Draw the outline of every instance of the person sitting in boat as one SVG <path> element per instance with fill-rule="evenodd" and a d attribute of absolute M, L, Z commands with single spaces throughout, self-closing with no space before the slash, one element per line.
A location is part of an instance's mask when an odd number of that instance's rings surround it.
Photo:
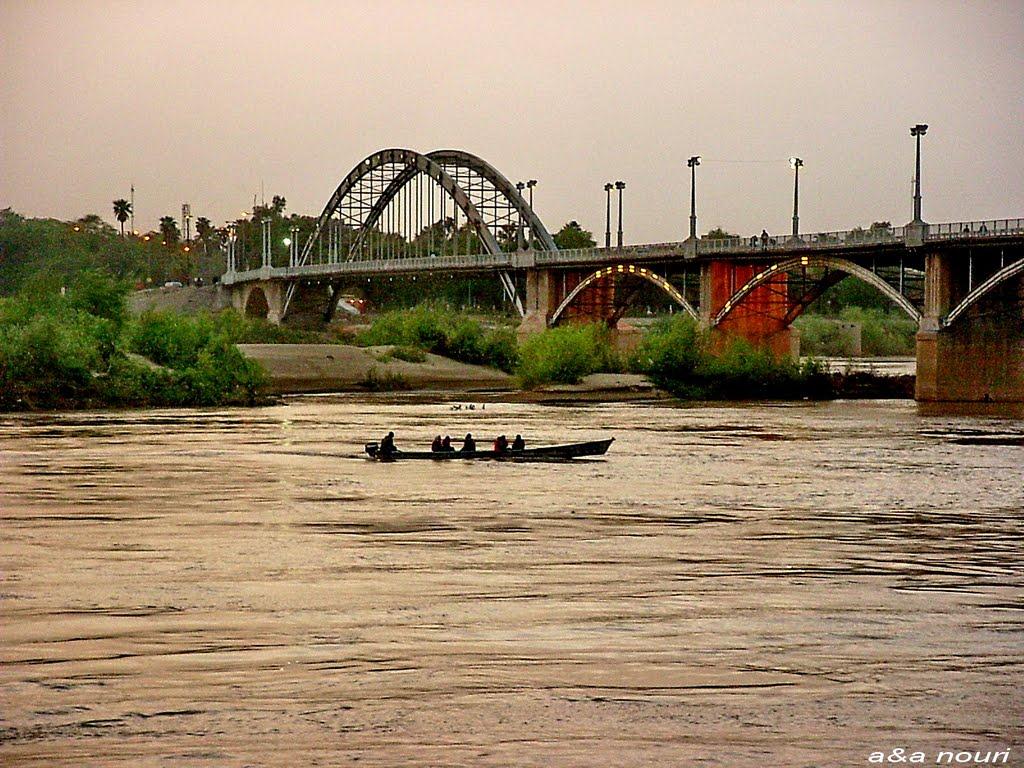
<path fill-rule="evenodd" d="M 441 446 L 440 450 L 443 452 L 452 452 L 455 450 L 451 444 L 451 440 L 450 436 L 446 435 L 441 442 Z"/>
<path fill-rule="evenodd" d="M 431 447 L 431 452 L 440 452 L 442 449 L 442 439 L 440 435 L 436 435 L 432 442 Z"/>
<path fill-rule="evenodd" d="M 497 437 L 494 442 L 493 449 L 495 454 L 503 454 L 507 452 L 509 445 L 506 436 L 502 434 Z"/>
<path fill-rule="evenodd" d="M 464 439 L 463 445 L 460 450 L 460 452 L 476 452 L 476 445 L 475 441 L 472 436 L 471 433 L 467 433 Z"/>
<path fill-rule="evenodd" d="M 514 440 L 511 445 L 511 449 L 514 451 L 521 451 L 525 449 L 525 442 L 521 435 L 522 434 L 517 434 Z"/>
<path fill-rule="evenodd" d="M 390 431 L 381 441 L 378 450 L 380 454 L 385 457 L 391 457 L 396 451 L 394 440 L 394 432 Z"/>

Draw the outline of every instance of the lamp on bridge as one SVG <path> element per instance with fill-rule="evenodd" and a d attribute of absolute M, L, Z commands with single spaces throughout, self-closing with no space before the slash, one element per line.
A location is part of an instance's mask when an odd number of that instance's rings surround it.
<path fill-rule="evenodd" d="M 521 250 L 525 249 L 525 240 L 524 238 L 522 214 L 520 213 L 517 231 L 517 249 Z M 523 190 L 527 186 L 521 180 L 515 184 L 521 199 Z M 531 189 L 531 196 L 532 194 L 532 187 Z"/>
<path fill-rule="evenodd" d="M 910 129 L 911 135 L 916 138 L 916 158 L 914 196 L 914 212 L 913 223 L 923 223 L 921 212 L 921 187 L 920 183 L 921 171 L 921 138 L 926 132 L 928 128 L 928 124 L 917 124 Z"/>
<path fill-rule="evenodd" d="M 613 187 L 613 183 L 607 183 L 603 186 L 606 193 L 606 230 L 605 247 L 610 248 L 611 239 L 610 224 L 610 194 Z"/>
<path fill-rule="evenodd" d="M 792 224 L 792 238 L 798 238 L 799 228 L 798 200 L 799 188 L 799 168 L 803 166 L 803 160 L 797 157 L 791 157 L 789 160 L 795 174 L 794 179 L 794 208 Z"/>
<path fill-rule="evenodd" d="M 623 243 L 622 216 L 622 191 L 626 185 L 624 181 L 615 181 L 615 187 L 618 192 L 618 235 L 617 240 L 618 248 L 622 249 Z"/>
<path fill-rule="evenodd" d="M 529 204 L 531 211 L 533 208 L 533 189 L 537 184 L 537 180 L 531 179 L 526 182 L 529 194 Z"/>
<path fill-rule="evenodd" d="M 697 219 L 695 209 L 695 169 L 701 162 L 701 156 L 692 156 L 687 161 L 687 165 L 691 170 L 691 201 L 690 224 L 690 238 L 695 239 L 697 235 L 696 228 Z"/>

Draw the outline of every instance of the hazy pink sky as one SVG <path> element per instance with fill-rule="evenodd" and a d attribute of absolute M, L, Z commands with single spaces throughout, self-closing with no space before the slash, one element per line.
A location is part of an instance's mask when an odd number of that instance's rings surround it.
<path fill-rule="evenodd" d="M 888 219 L 901 224 L 910 219 L 914 145 L 908 127 L 919 120 L 931 126 L 924 144 L 924 216 L 932 222 L 1024 215 L 1024 15 L 1020 1 L 1002 2 L 590 2 L 117 2 L 0 0 L 0 205 L 33 216 L 72 218 L 93 211 L 112 221 L 111 200 L 136 187 L 136 228 L 152 228 L 162 214 L 179 215 L 182 201 L 218 224 L 248 209 L 262 181 L 267 195 L 284 194 L 292 211 L 318 213 L 340 179 L 362 158 L 380 147 L 461 148 L 486 158 L 513 180 L 537 178 L 536 209 L 551 230 L 573 217 L 597 234 L 604 230 L 604 181 L 625 179 L 625 226 L 627 242 L 679 240 L 688 232 L 688 155 L 706 157 L 698 172 L 698 227 L 724 226 L 740 233 L 789 230 L 792 201 L 791 154 L 801 155 L 801 230 L 828 230 Z"/>

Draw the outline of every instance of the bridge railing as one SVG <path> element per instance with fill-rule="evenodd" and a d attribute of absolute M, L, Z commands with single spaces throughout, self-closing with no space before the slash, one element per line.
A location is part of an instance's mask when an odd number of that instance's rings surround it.
<path fill-rule="evenodd" d="M 684 242 L 668 242 L 606 248 L 602 247 L 567 249 L 556 251 L 534 251 L 536 264 L 541 265 L 557 263 L 567 263 L 638 259 L 663 254 L 667 252 L 678 252 L 684 250 Z"/>
<path fill-rule="evenodd" d="M 1019 218 L 1013 219 L 1002 219 L 947 223 L 930 225 L 927 237 L 928 240 L 948 240 L 969 239 L 1024 234 L 1024 219 Z"/>
<path fill-rule="evenodd" d="M 766 240 L 760 236 L 724 238 L 703 238 L 698 241 L 697 250 L 698 254 L 733 253 L 754 253 L 764 251 L 790 250 L 803 248 L 817 249 L 902 242 L 905 235 L 904 227 L 873 227 L 866 229 L 858 228 L 850 230 L 781 235 L 769 235 Z"/>

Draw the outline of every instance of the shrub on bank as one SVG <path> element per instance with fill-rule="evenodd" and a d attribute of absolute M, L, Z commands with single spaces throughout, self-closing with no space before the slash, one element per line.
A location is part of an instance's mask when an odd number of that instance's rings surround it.
<path fill-rule="evenodd" d="M 577 384 L 584 376 L 598 372 L 619 370 L 619 363 L 607 327 L 600 323 L 567 325 L 548 329 L 525 340 L 519 351 L 519 363 L 516 373 L 523 386 L 528 388 L 547 383 Z"/>
<path fill-rule="evenodd" d="M 514 367 L 518 358 L 515 335 L 511 329 L 503 327 L 487 329 L 477 320 L 462 314 L 449 312 L 433 306 L 421 305 L 409 310 L 397 310 L 384 313 L 375 318 L 370 328 L 359 334 L 356 340 L 362 346 L 393 345 L 397 347 L 416 348 L 469 363 L 488 365 L 510 372 Z"/>
<path fill-rule="evenodd" d="M 815 362 L 811 361 L 802 365 L 791 359 L 778 359 L 768 350 L 755 348 L 743 339 L 732 340 L 722 350 L 713 349 L 710 336 L 689 317 L 676 316 L 661 321 L 651 328 L 635 352 L 630 365 L 632 370 L 645 374 L 658 386 L 683 399 L 734 399 L 822 397 L 829 395 L 829 381 Z"/>
<path fill-rule="evenodd" d="M 97 405 L 212 405 L 252 401 L 263 378 L 262 370 L 238 351 L 229 335 L 210 317 L 193 318 L 152 312 L 136 321 L 128 321 L 125 307 L 126 287 L 102 275 L 87 272 L 65 292 L 27 290 L 23 294 L 0 301 L 0 409 Z M 151 367 L 126 355 L 133 350 L 157 363 Z"/>

